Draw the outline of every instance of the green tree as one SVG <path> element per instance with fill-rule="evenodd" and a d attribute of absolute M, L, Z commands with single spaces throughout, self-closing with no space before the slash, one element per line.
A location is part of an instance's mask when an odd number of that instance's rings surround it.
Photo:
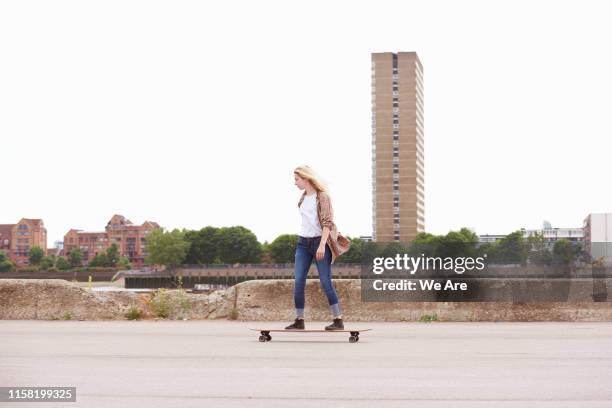
<path fill-rule="evenodd" d="M 553 262 L 559 264 L 568 264 L 572 263 L 575 259 L 577 254 L 577 250 L 572 243 L 572 242 L 565 238 L 563 238 L 556 241 L 553 247 Z"/>
<path fill-rule="evenodd" d="M 175 229 L 171 231 L 166 231 L 162 228 L 156 228 L 147 234 L 146 239 L 146 244 L 148 255 L 145 261 L 147 265 L 163 265 L 169 268 L 179 265 L 184 260 L 190 245 L 190 244 L 185 238 L 186 231 Z"/>
<path fill-rule="evenodd" d="M 190 245 L 188 252 L 183 263 L 188 264 L 213 264 L 218 255 L 218 244 L 217 240 L 218 236 L 218 228 L 210 226 L 208 226 L 199 230 L 191 230 L 186 232 L 185 236 Z"/>
<path fill-rule="evenodd" d="M 120 257 L 119 261 L 117 263 L 117 267 L 118 265 L 119 269 L 124 270 L 131 269 L 131 264 L 128 258 L 124 257 Z"/>
<path fill-rule="evenodd" d="M 67 259 L 63 257 L 58 257 L 56 260 L 56 265 L 57 269 L 62 270 L 67 270 L 71 268 L 71 266 Z"/>
<path fill-rule="evenodd" d="M 295 255 L 297 244 L 298 239 L 298 235 L 292 234 L 284 234 L 279 236 L 273 241 L 269 245 L 269 252 L 273 262 L 278 263 L 291 263 L 295 261 Z"/>
<path fill-rule="evenodd" d="M 89 263 L 88 266 L 91 267 L 107 267 L 111 266 L 110 260 L 109 259 L 107 253 L 103 252 L 100 252 L 95 255 Z"/>
<path fill-rule="evenodd" d="M 39 265 L 45 255 L 43 249 L 39 246 L 32 246 L 29 251 L 28 256 L 29 263 L 32 265 Z"/>
<path fill-rule="evenodd" d="M 445 236 L 441 236 L 438 240 L 439 244 L 436 250 L 436 256 L 443 257 L 474 257 L 476 253 L 476 249 L 478 242 L 478 238 L 476 234 L 467 228 L 463 228 L 458 231 L 449 231 Z"/>
<path fill-rule="evenodd" d="M 120 258 L 118 245 L 116 243 L 112 243 L 108 249 L 107 250 L 105 255 L 106 255 L 107 266 L 115 267 Z"/>
<path fill-rule="evenodd" d="M 487 263 L 493 263 L 497 262 L 498 256 L 496 243 L 492 242 L 486 242 L 479 245 L 477 249 L 477 257 L 485 257 L 486 254 L 486 259 Z"/>
<path fill-rule="evenodd" d="M 439 252 L 439 248 L 442 244 L 442 236 L 431 234 L 432 233 L 421 232 L 416 235 L 414 239 L 410 242 L 409 247 L 409 254 L 414 257 L 417 257 L 422 255 L 429 257 L 434 257 Z"/>
<path fill-rule="evenodd" d="M 522 231 L 515 231 L 496 242 L 497 261 L 501 263 L 519 263 L 523 265 L 526 264 L 527 254 L 526 246 Z"/>
<path fill-rule="evenodd" d="M 43 270 L 47 270 L 54 267 L 56 262 L 56 258 L 55 255 L 49 255 L 45 257 L 44 257 L 40 263 L 40 268 Z"/>
<path fill-rule="evenodd" d="M 0 251 L 0 272 L 10 272 L 14 270 L 15 266 L 13 262 L 8 259 L 4 251 Z"/>
<path fill-rule="evenodd" d="M 240 263 L 259 263 L 261 260 L 262 248 L 255 235 L 245 227 L 238 226 L 220 228 L 217 234 L 217 238 L 220 262 L 229 264 Z"/>
<path fill-rule="evenodd" d="M 76 267 L 81 266 L 83 258 L 83 254 L 79 248 L 73 248 L 68 254 L 71 267 Z"/>
<path fill-rule="evenodd" d="M 529 236 L 526 241 L 527 258 L 530 263 L 538 265 L 550 265 L 552 259 L 552 255 L 546 244 L 546 242 L 543 233 L 536 232 L 535 234 Z"/>

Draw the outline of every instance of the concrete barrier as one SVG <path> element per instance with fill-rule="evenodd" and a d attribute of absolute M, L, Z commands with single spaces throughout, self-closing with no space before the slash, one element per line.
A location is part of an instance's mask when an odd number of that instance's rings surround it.
<path fill-rule="evenodd" d="M 345 321 L 418 321 L 425 318 L 447 321 L 612 321 L 612 302 L 576 301 L 556 302 L 364 302 L 361 298 L 361 281 L 357 279 L 335 279 L 334 283 Z M 151 293 L 115 292 L 97 292 L 88 290 L 68 281 L 53 279 L 0 279 L 0 319 L 39 319 L 122 320 L 130 306 L 137 306 L 142 312 L 144 318 L 156 318 L 154 310 L 151 306 Z M 172 310 L 169 319 L 205 319 L 234 318 L 244 321 L 290 321 L 294 320 L 293 281 L 285 279 L 259 279 L 238 284 L 228 289 L 198 294 L 187 293 L 177 290 L 168 290 L 170 304 L 186 306 L 183 310 Z M 328 321 L 332 319 L 327 299 L 317 279 L 308 279 L 305 293 L 306 299 L 305 316 L 307 320 Z"/>
<path fill-rule="evenodd" d="M 335 279 L 334 282 L 344 320 L 349 321 L 416 321 L 435 315 L 438 321 L 612 321 L 612 302 L 575 301 L 559 302 L 429 302 L 425 301 L 409 302 L 361 302 L 361 281 L 357 279 Z M 293 282 L 286 280 L 258 280 L 243 282 L 229 289 L 229 298 L 234 298 L 239 320 L 293 321 L 294 317 Z M 331 312 L 325 295 L 318 280 L 308 279 L 305 292 L 306 301 L 304 317 L 308 320 L 326 321 L 331 319 Z"/>

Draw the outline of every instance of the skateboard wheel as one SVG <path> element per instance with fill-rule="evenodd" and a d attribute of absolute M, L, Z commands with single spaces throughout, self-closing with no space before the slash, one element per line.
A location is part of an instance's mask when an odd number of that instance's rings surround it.
<path fill-rule="evenodd" d="M 271 341 L 272 337 L 271 335 L 267 334 L 266 337 L 267 341 Z"/>
<path fill-rule="evenodd" d="M 265 342 L 267 340 L 266 337 L 267 336 L 261 335 L 259 337 L 259 341 L 261 342 Z"/>
<path fill-rule="evenodd" d="M 356 342 L 358 338 L 355 336 L 350 336 L 349 338 L 349 342 L 352 343 Z"/>

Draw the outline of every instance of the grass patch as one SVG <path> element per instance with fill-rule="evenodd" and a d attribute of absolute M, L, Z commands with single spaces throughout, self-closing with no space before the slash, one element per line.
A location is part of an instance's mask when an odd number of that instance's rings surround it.
<path fill-rule="evenodd" d="M 134 305 L 131 305 L 127 312 L 125 313 L 125 317 L 129 320 L 138 320 L 142 319 L 143 315 L 143 313 L 139 308 Z"/>
<path fill-rule="evenodd" d="M 438 317 L 435 313 L 431 315 L 427 314 L 425 314 L 420 317 L 420 321 L 423 322 L 427 322 L 438 321 Z"/>
<path fill-rule="evenodd" d="M 163 288 L 159 288 L 154 294 L 150 304 L 153 312 L 155 316 L 163 318 L 168 318 L 172 310 L 168 293 L 167 289 Z"/>

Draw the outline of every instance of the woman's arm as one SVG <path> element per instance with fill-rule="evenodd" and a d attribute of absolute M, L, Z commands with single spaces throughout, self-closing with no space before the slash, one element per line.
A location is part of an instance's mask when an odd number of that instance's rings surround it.
<path fill-rule="evenodd" d="M 329 195 L 325 193 L 319 194 L 320 203 L 320 207 L 321 215 L 320 213 L 322 231 L 322 235 L 319 247 L 316 254 L 316 259 L 321 261 L 324 257 L 325 251 L 325 246 L 330 233 L 334 225 L 333 218 L 333 212 Z"/>
<path fill-rule="evenodd" d="M 319 261 L 323 259 L 325 254 L 325 245 L 327 241 L 330 231 L 328 227 L 326 226 L 327 227 L 323 227 L 322 232 L 321 241 L 316 253 L 316 259 Z"/>

